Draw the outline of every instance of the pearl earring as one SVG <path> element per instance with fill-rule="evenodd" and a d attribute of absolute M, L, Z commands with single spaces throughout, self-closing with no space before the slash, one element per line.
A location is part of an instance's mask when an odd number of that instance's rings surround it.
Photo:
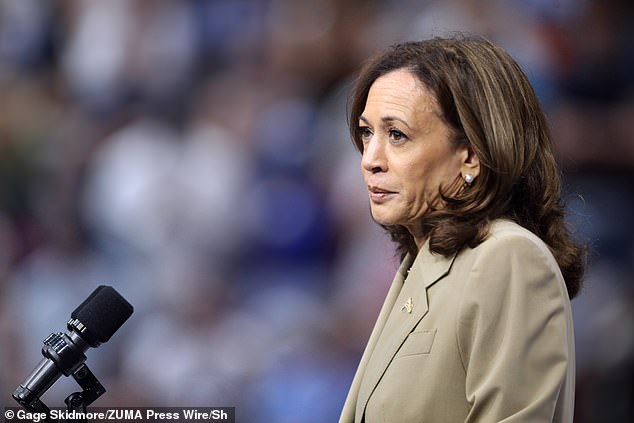
<path fill-rule="evenodd" d="M 473 175 L 469 174 L 466 174 L 464 177 L 465 183 L 466 185 L 470 185 L 472 183 L 474 179 Z"/>

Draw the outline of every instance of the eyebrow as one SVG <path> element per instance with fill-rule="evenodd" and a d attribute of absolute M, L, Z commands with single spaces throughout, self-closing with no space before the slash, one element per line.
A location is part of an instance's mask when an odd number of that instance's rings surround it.
<path fill-rule="evenodd" d="M 409 126 L 407 122 L 400 118 L 393 116 L 386 116 L 381 118 L 381 119 L 384 123 L 387 122 L 398 121 L 404 124 L 407 128 L 411 130 L 411 127 Z M 368 124 L 370 124 L 368 120 L 368 119 L 363 116 L 360 116 L 359 119 L 360 120 Z"/>

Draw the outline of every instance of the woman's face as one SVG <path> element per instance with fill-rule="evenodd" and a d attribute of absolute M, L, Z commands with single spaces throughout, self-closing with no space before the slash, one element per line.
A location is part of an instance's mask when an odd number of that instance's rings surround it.
<path fill-rule="evenodd" d="M 437 199 L 440 186 L 456 190 L 462 185 L 461 167 L 468 157 L 468 147 L 453 148 L 450 142 L 450 130 L 439 116 L 440 111 L 435 98 L 411 72 L 401 69 L 385 74 L 377 79 L 370 88 L 365 108 L 359 119 L 359 136 L 363 143 L 362 172 L 369 194 L 372 217 L 378 223 L 384 225 L 404 225 L 416 239 L 418 220 Z"/>

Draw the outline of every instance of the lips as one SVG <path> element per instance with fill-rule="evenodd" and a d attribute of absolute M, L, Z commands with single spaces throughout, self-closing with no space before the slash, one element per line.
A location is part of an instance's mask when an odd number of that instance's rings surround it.
<path fill-rule="evenodd" d="M 373 186 L 368 186 L 368 190 L 372 193 L 379 194 L 391 194 L 396 193 L 379 187 Z"/>
<path fill-rule="evenodd" d="M 368 186 L 369 196 L 373 202 L 378 203 L 388 200 L 392 195 L 396 194 L 396 192 L 390 191 L 380 187 L 376 186 Z"/>

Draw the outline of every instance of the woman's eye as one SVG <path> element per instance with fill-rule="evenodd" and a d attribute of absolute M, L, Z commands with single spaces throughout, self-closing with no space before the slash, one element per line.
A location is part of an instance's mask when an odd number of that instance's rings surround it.
<path fill-rule="evenodd" d="M 404 133 L 399 130 L 394 129 L 390 129 L 392 130 L 389 130 L 389 136 L 392 141 L 398 143 L 403 141 L 407 139 L 407 137 Z"/>
<path fill-rule="evenodd" d="M 359 135 L 362 141 L 367 142 L 365 141 L 369 141 L 373 134 L 369 127 L 365 126 L 361 127 L 359 127 Z"/>

